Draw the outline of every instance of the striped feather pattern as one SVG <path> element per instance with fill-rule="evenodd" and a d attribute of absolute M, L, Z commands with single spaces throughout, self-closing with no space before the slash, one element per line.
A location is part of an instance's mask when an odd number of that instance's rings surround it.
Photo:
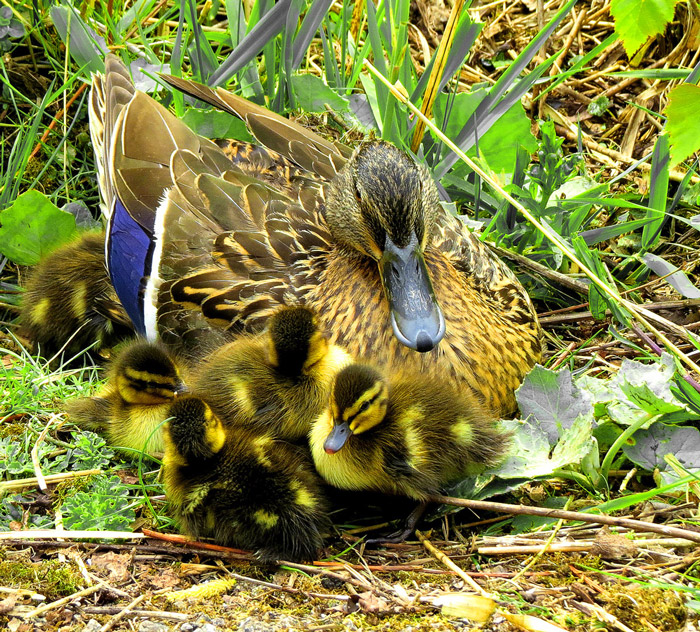
<path fill-rule="evenodd" d="M 176 88 L 243 119 L 263 147 L 230 140 L 218 145 L 195 134 L 154 100 L 130 88 L 126 71 L 114 57 L 108 57 L 106 78 L 95 77 L 90 117 L 97 149 L 103 147 L 100 174 L 107 203 L 113 191 L 152 240 L 152 268 L 145 272 L 146 327 L 152 327 L 166 343 L 183 350 L 209 348 L 235 334 L 259 330 L 278 306 L 300 303 L 314 308 L 332 340 L 358 356 L 367 356 L 384 363 L 437 374 L 472 392 L 497 415 L 514 409 L 514 391 L 541 354 L 540 329 L 529 297 L 508 268 L 460 222 L 438 206 L 437 191 L 426 170 L 386 143 L 370 143 L 355 151 L 328 141 L 301 126 L 227 92 L 166 75 L 164 79 Z M 433 351 L 420 354 L 400 344 L 391 329 L 389 308 L 376 260 L 384 245 L 382 235 L 404 231 L 417 235 L 446 325 L 446 336 Z"/>

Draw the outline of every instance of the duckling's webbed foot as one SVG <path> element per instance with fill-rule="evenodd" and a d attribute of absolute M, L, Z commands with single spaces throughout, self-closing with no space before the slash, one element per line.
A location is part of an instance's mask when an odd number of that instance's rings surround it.
<path fill-rule="evenodd" d="M 403 530 L 393 533 L 385 537 L 375 538 L 369 539 L 364 542 L 366 546 L 374 547 L 384 544 L 399 544 L 405 541 L 414 531 L 418 522 L 423 515 L 428 505 L 427 501 L 418 505 L 406 518 Z"/>

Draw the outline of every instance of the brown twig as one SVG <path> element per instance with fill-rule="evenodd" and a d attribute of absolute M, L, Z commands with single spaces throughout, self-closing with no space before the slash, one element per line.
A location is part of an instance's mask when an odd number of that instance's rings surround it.
<path fill-rule="evenodd" d="M 30 155 L 28 160 L 32 160 L 37 154 L 48 137 L 50 133 L 55 127 L 60 118 L 85 90 L 88 84 L 82 84 L 76 91 L 74 95 L 68 100 L 64 109 L 59 110 L 55 117 L 51 121 L 44 132 L 40 140 L 34 148 Z"/>
<path fill-rule="evenodd" d="M 469 508 L 479 510 L 519 515 L 532 515 L 567 520 L 609 525 L 628 528 L 635 531 L 659 533 L 671 537 L 681 538 L 700 543 L 700 534 L 689 530 L 625 518 L 618 518 L 606 515 L 561 510 L 493 502 L 463 499 L 439 495 L 435 495 L 427 499 L 431 502 Z"/>

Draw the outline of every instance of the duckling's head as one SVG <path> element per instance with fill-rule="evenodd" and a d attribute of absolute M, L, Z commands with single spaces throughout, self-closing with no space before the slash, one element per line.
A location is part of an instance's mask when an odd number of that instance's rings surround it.
<path fill-rule="evenodd" d="M 269 347 L 268 351 L 271 363 L 281 373 L 286 376 L 295 377 L 306 374 L 325 357 L 329 349 L 329 344 L 323 332 L 319 329 L 316 317 L 312 310 L 299 306 L 282 308 L 270 317 L 267 328 L 269 339 Z"/>
<path fill-rule="evenodd" d="M 173 358 L 160 346 L 145 341 L 135 343 L 125 348 L 115 359 L 111 370 L 116 391 L 126 404 L 155 405 L 169 402 L 185 389 L 180 373 Z"/>
<path fill-rule="evenodd" d="M 176 451 L 177 455 L 187 463 L 209 459 L 223 448 L 226 438 L 226 433 L 221 421 L 204 401 L 194 396 L 186 396 L 175 399 L 169 408 L 168 413 L 170 420 L 166 422 L 164 429 L 164 441 L 166 445 L 166 454 L 169 462 L 174 462 L 172 448 Z"/>
<path fill-rule="evenodd" d="M 387 413 L 388 399 L 388 387 L 384 378 L 377 370 L 369 366 L 360 364 L 352 364 L 340 371 L 336 377 L 331 398 L 330 406 L 334 424 L 333 429 L 326 439 L 324 449 L 326 453 L 333 454 L 341 449 L 352 435 L 357 435 L 367 431 L 383 421 Z"/>
<path fill-rule="evenodd" d="M 441 210 L 437 189 L 426 167 L 415 162 L 409 155 L 388 143 L 379 141 L 362 145 L 329 185 L 326 195 L 326 218 L 336 242 L 374 259 L 377 263 L 391 313 L 391 322 L 395 335 L 404 345 L 422 352 L 429 351 L 439 343 L 445 332 L 444 318 L 435 297 L 423 253 L 430 240 L 436 219 Z"/>

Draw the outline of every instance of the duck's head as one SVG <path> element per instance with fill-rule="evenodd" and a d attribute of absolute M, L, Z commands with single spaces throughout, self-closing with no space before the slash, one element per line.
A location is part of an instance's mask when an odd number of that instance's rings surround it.
<path fill-rule="evenodd" d="M 188 463 L 211 458 L 222 449 L 226 440 L 226 432 L 222 422 L 205 402 L 196 396 L 186 395 L 173 401 L 168 411 L 169 420 L 165 425 L 164 437 L 166 445 L 166 453 L 172 452 L 171 448 L 175 449 L 176 453 Z"/>
<path fill-rule="evenodd" d="M 440 207 L 438 191 L 426 167 L 418 164 L 404 152 L 387 142 L 373 142 L 360 147 L 329 185 L 326 195 L 326 216 L 331 232 L 338 243 L 372 258 L 377 262 L 386 297 L 389 303 L 393 332 L 402 344 L 421 352 L 432 350 L 445 334 L 444 318 L 435 297 L 423 253 L 428 244 Z"/>
<path fill-rule="evenodd" d="M 174 360 L 164 349 L 152 343 L 146 342 L 140 342 L 131 345 L 123 350 L 116 358 L 111 370 L 116 391 L 126 404 L 155 405 L 169 402 L 185 390 L 182 378 Z"/>
<path fill-rule="evenodd" d="M 351 436 L 360 434 L 369 430 L 383 421 L 387 413 L 388 399 L 388 387 L 382 375 L 375 369 L 369 366 L 360 364 L 351 364 L 338 373 L 335 380 L 330 402 L 330 406 L 334 426 L 324 443 L 325 453 L 333 454 L 340 450 Z"/>
<path fill-rule="evenodd" d="M 314 312 L 306 307 L 295 306 L 282 308 L 269 318 L 267 328 L 269 344 L 268 351 L 270 362 L 282 374 L 291 377 L 297 377 L 304 374 L 308 375 L 326 356 L 329 350 L 328 340 L 319 328 Z"/>

